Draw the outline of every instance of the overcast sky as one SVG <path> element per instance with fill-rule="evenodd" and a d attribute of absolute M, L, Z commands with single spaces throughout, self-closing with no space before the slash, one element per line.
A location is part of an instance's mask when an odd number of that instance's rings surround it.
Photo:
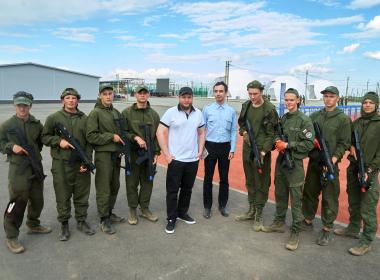
<path fill-rule="evenodd" d="M 329 80 L 340 86 L 345 85 L 346 77 L 350 76 L 350 86 L 365 88 L 369 79 L 369 87 L 374 89 L 380 78 L 380 0 L 337 1 L 333 0 L 278 1 L 198 1 L 138 0 L 131 1 L 113 0 L 69 0 L 63 1 L 41 0 L 13 0 L 0 2 L 0 63 L 33 62 L 98 75 L 104 78 L 115 78 L 116 73 L 123 77 L 141 77 L 150 80 L 160 77 L 169 77 L 176 81 L 201 81 L 206 83 L 224 74 L 225 60 L 231 60 L 231 70 L 249 70 L 253 79 L 269 80 L 276 76 L 291 74 L 303 80 L 307 69 L 311 78 Z"/>

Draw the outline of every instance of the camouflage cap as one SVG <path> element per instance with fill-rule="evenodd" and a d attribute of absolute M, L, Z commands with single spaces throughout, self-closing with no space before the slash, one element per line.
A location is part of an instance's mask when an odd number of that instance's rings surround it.
<path fill-rule="evenodd" d="M 136 87 L 135 92 L 138 93 L 142 91 L 143 90 L 144 90 L 149 93 L 149 92 L 148 88 L 144 85 L 140 85 Z"/>
<path fill-rule="evenodd" d="M 249 84 L 248 82 L 247 89 L 248 90 L 250 88 L 256 89 L 260 89 L 261 91 L 265 88 L 264 87 L 259 81 L 255 80 L 253 82 L 252 80 Z"/>
<path fill-rule="evenodd" d="M 364 103 L 364 101 L 368 99 L 374 102 L 377 108 L 379 105 L 379 97 L 377 93 L 375 92 L 367 92 L 363 97 L 362 99 L 362 103 Z"/>
<path fill-rule="evenodd" d="M 32 104 L 33 99 L 34 99 L 32 94 L 28 93 L 24 91 L 20 91 L 13 95 L 13 99 L 14 105 L 18 105 L 22 104 L 24 105 L 31 106 Z"/>
<path fill-rule="evenodd" d="M 66 88 L 61 94 L 60 99 L 61 97 L 61 101 L 65 96 L 71 95 L 76 96 L 78 100 L 81 98 L 80 94 L 73 88 Z"/>
<path fill-rule="evenodd" d="M 296 95 L 298 98 L 300 96 L 297 90 L 293 88 L 289 88 L 285 91 L 285 95 L 287 93 L 292 93 Z"/>
<path fill-rule="evenodd" d="M 113 91 L 114 90 L 112 86 L 110 85 L 102 85 L 101 87 L 100 85 L 99 92 L 100 93 L 101 93 L 105 90 L 112 90 Z"/>
<path fill-rule="evenodd" d="M 339 89 L 338 91 L 337 87 L 333 86 L 329 86 L 327 87 L 322 91 L 320 92 L 323 94 L 327 93 L 331 93 L 336 95 L 339 96 Z"/>

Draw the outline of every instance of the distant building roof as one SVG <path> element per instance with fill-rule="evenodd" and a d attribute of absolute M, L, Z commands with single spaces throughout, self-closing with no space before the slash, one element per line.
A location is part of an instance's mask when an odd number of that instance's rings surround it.
<path fill-rule="evenodd" d="M 88 74 L 78 72 L 65 69 L 58 68 L 50 66 L 43 65 L 35 63 L 30 62 L 26 62 L 24 63 L 4 64 L 0 64 L 0 67 L 18 66 L 30 66 L 28 65 L 34 66 L 51 69 L 75 74 L 87 76 L 96 78 L 100 78 L 100 76 L 99 76 Z"/>

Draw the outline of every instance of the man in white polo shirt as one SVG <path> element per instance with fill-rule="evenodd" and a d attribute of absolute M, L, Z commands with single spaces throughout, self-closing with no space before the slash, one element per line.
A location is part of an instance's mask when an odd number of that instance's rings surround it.
<path fill-rule="evenodd" d="M 166 189 L 167 217 L 168 223 L 165 230 L 168 233 L 174 233 L 177 219 L 181 220 L 188 224 L 195 224 L 195 220 L 188 215 L 188 211 L 190 203 L 193 186 L 198 168 L 198 164 L 203 150 L 205 141 L 204 122 L 202 113 L 199 109 L 192 107 L 193 95 L 192 88 L 184 87 L 179 90 L 179 104 L 167 110 L 162 117 L 157 132 L 157 138 L 162 152 L 168 164 L 166 180 Z"/>

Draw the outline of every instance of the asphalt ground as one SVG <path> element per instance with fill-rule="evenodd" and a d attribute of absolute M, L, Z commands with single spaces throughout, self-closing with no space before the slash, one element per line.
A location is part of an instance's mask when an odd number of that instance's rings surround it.
<path fill-rule="evenodd" d="M 247 209 L 247 195 L 231 189 L 229 203 L 231 215 L 227 218 L 221 216 L 214 205 L 212 218 L 208 221 L 202 217 L 202 182 L 199 178 L 195 183 L 189 214 L 197 220 L 196 225 L 189 225 L 178 221 L 175 234 L 169 235 L 164 232 L 166 221 L 165 190 L 165 167 L 158 167 L 151 203 L 151 210 L 158 214 L 159 220 L 156 224 L 140 219 L 138 225 L 133 226 L 126 223 L 116 225 L 117 233 L 111 236 L 103 234 L 99 228 L 95 200 L 95 188 L 92 180 L 88 220 L 98 232 L 89 238 L 76 230 L 74 218 L 70 222 L 72 237 L 68 242 L 59 242 L 58 237 L 60 226 L 56 219 L 55 197 L 50 170 L 51 161 L 47 147 L 43 149 L 43 161 L 45 172 L 48 176 L 45 181 L 45 206 L 41 216 L 42 223 L 53 227 L 53 233 L 46 235 L 27 235 L 24 224 L 21 228 L 20 240 L 26 247 L 26 252 L 20 255 L 13 255 L 6 249 L 4 232 L 0 231 L 0 273 L 0 279 L 233 279 L 379 279 L 380 269 L 378 262 L 380 258 L 379 239 L 374 242 L 372 251 L 363 257 L 355 257 L 348 254 L 347 249 L 355 245 L 357 240 L 333 236 L 332 242 L 326 247 L 316 246 L 315 241 L 321 228 L 320 220 L 315 221 L 314 231 L 301 233 L 299 249 L 293 253 L 283 248 L 290 232 L 279 234 L 254 233 L 249 222 L 235 222 L 234 217 Z M 4 156 L 0 156 L 0 206 L 3 210 L 8 202 L 7 183 L 7 164 Z M 125 189 L 124 174 L 122 174 L 120 190 L 115 211 L 118 215 L 127 216 L 128 212 Z M 43 121 L 47 115 L 57 110 L 61 106 L 57 104 L 38 104 L 32 108 L 32 113 Z M 275 209 L 273 204 L 268 203 L 264 210 L 264 220 L 266 224 L 271 222 Z M 14 113 L 11 105 L 0 105 L 0 122 Z M 83 104 L 83 111 L 88 112 L 93 106 Z M 287 226 L 291 224 L 290 210 L 288 212 Z M 217 186 L 214 187 L 214 197 L 217 197 Z"/>

